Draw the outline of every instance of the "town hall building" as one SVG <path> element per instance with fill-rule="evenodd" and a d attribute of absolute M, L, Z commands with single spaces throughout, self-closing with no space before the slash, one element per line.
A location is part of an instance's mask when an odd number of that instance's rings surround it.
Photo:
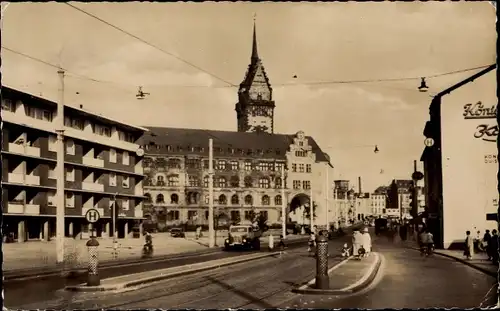
<path fill-rule="evenodd" d="M 326 220 L 327 184 L 326 180 L 327 172 L 331 167 L 328 155 L 323 152 L 314 139 L 299 130 L 294 135 L 274 133 L 275 104 L 271 84 L 258 53 L 256 32 L 254 24 L 251 60 L 246 74 L 238 89 L 238 101 L 235 106 L 237 123 L 237 131 L 227 131 L 157 127 L 147 127 L 149 131 L 144 134 L 141 143 L 145 151 L 144 170 L 146 177 L 144 184 L 144 194 L 147 198 L 144 207 L 144 214 L 147 223 L 161 230 L 165 228 L 186 224 L 191 225 L 207 225 L 209 200 L 208 183 L 209 139 L 213 139 L 214 175 L 214 214 L 228 222 L 249 219 L 253 213 L 261 213 L 267 217 L 269 225 L 282 223 L 282 202 L 287 206 L 288 220 L 302 219 L 304 208 L 309 205 L 311 193 L 316 210 L 315 224 L 322 225 Z M 282 196 L 282 187 L 285 187 L 285 197 Z M 286 169 L 284 177 L 282 173 L 283 165 Z"/>

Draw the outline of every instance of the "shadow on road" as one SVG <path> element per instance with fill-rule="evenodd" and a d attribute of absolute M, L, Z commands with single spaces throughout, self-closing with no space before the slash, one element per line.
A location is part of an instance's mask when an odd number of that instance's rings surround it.
<path fill-rule="evenodd" d="M 265 309 L 270 309 L 275 307 L 250 294 L 240 290 L 224 282 L 220 281 L 215 278 L 208 276 L 207 279 L 208 279 L 215 284 L 216 284 L 226 289 L 231 292 L 235 293 L 237 295 L 250 301 L 249 303 L 255 304 Z"/>

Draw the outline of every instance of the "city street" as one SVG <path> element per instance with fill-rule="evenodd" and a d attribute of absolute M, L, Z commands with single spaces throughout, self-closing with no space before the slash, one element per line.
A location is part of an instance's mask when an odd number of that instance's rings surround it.
<path fill-rule="evenodd" d="M 397 242 L 393 244 L 380 237 L 375 246 L 375 251 L 379 252 L 385 257 L 376 280 L 366 291 L 346 297 L 324 296 L 301 296 L 279 306 L 294 308 L 361 308 L 365 309 L 402 308 L 450 308 L 454 307 L 465 308 L 476 308 L 480 306 L 490 306 L 495 304 L 494 298 L 496 289 L 491 287 L 497 283 L 495 279 L 464 264 L 442 256 L 437 255 L 427 258 L 421 257 L 418 251 L 404 248 Z"/>
<path fill-rule="evenodd" d="M 58 275 L 38 278 L 34 280 L 16 280 L 4 282 L 5 298 L 5 304 L 12 307 L 21 302 L 30 304 L 57 298 L 56 291 L 67 286 L 79 284 L 86 281 L 86 274 L 82 274 L 71 278 L 64 278 Z M 248 251 L 242 252 L 225 252 L 221 250 L 204 254 L 180 254 L 171 258 L 159 258 L 158 260 L 138 261 L 134 263 L 118 263 L 113 266 L 100 267 L 100 278 L 109 278 L 129 274 L 190 264 L 231 257 L 235 257 L 249 253 Z M 291 237 L 289 242 L 290 250 L 303 245 L 306 242 L 294 241 L 298 239 Z M 267 242 L 263 242 L 262 252 L 266 251 L 265 246 Z"/>
<path fill-rule="evenodd" d="M 200 309 L 209 308 L 219 309 L 230 308 L 270 308 L 296 296 L 291 291 L 292 287 L 308 281 L 314 277 L 316 264 L 315 259 L 308 254 L 305 246 L 298 248 L 289 248 L 281 258 L 273 257 L 236 265 L 159 282 L 143 288 L 120 293 L 89 293 L 85 294 L 65 293 L 61 300 L 54 305 L 43 305 L 44 308 L 70 309 L 97 308 L 152 308 L 159 306 L 163 308 L 196 308 Z M 338 240 L 330 241 L 329 247 L 332 253 L 338 254 L 341 245 L 351 238 L 345 237 Z M 340 258 L 332 256 L 329 263 L 330 267 L 339 262 Z M 24 305 L 18 307 L 27 308 L 31 307 Z M 85 301 L 79 303 L 75 300 Z"/>

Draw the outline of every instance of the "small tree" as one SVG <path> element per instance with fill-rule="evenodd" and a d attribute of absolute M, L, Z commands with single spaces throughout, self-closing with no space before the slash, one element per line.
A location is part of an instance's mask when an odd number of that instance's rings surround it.
<path fill-rule="evenodd" d="M 257 224 L 258 227 L 264 232 L 268 230 L 267 221 L 268 221 L 267 217 L 268 216 L 261 212 L 256 212 L 255 210 L 251 210 L 249 214 L 249 219 L 253 224 Z"/>
<path fill-rule="evenodd" d="M 309 219 L 310 219 L 310 207 L 308 206 L 304 208 L 303 212 L 304 218 Z M 313 214 L 315 219 L 317 216 L 316 212 L 317 206 L 317 205 L 313 200 Z"/>

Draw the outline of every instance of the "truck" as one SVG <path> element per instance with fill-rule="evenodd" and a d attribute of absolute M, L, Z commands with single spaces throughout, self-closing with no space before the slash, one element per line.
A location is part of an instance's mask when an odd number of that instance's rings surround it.
<path fill-rule="evenodd" d="M 233 225 L 229 227 L 228 236 L 224 243 L 224 249 L 227 251 L 236 248 L 249 249 L 260 250 L 260 238 L 262 235 L 262 231 L 257 226 L 251 225 Z"/>

